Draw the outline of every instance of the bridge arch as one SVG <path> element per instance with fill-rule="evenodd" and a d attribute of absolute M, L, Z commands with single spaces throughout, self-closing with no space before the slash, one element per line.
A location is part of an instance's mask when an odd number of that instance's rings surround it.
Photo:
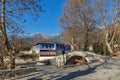
<path fill-rule="evenodd" d="M 84 63 L 88 61 L 82 56 L 78 55 L 73 55 L 69 57 L 68 58 L 66 61 L 65 65 L 69 65 L 79 63 Z"/>

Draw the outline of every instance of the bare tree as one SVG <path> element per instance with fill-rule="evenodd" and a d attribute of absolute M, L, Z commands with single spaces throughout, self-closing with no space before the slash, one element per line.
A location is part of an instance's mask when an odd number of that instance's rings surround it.
<path fill-rule="evenodd" d="M 8 37 L 7 30 L 9 27 L 10 26 L 6 24 L 8 24 L 7 22 L 8 18 L 10 20 L 15 20 L 13 21 L 17 22 L 17 20 L 23 18 L 23 15 L 28 13 L 29 14 L 31 15 L 31 13 L 33 17 L 36 16 L 40 15 L 39 14 L 38 12 L 42 11 L 41 10 L 41 6 L 39 0 L 1 0 L 0 3 L 1 7 L 0 5 L 1 12 L 1 16 L 0 14 L 1 19 L 0 34 L 0 38 L 2 41 L 1 40 L 2 47 L 4 50 L 2 51 L 5 51 L 0 53 L 6 58 L 7 55 L 9 57 L 7 57 L 9 60 L 8 64 L 10 69 L 15 68 L 15 64 L 14 63 L 15 59 L 15 55 L 18 51 L 20 49 L 15 49 L 15 44 L 14 46 L 10 44 Z M 6 66 L 5 64 L 4 66 Z"/>
<path fill-rule="evenodd" d="M 114 44 L 114 40 L 116 35 L 117 28 L 119 24 L 119 14 L 120 16 L 119 12 L 119 8 L 118 10 L 119 6 L 118 4 L 120 3 L 119 0 L 111 0 L 112 3 L 114 3 L 114 4 L 112 4 L 107 1 L 109 0 L 105 0 L 103 1 L 102 2 L 103 6 L 101 8 L 104 10 L 102 12 L 103 16 L 103 20 L 104 34 L 105 36 L 104 37 L 105 43 L 107 47 L 107 48 L 111 55 L 113 55 L 114 51 L 113 48 Z M 112 5 L 110 9 L 107 7 L 111 4 Z M 114 5 L 115 3 L 115 6 Z"/>
<path fill-rule="evenodd" d="M 76 46 L 77 46 L 76 44 L 80 45 L 78 44 L 82 43 L 81 44 L 83 43 L 84 47 L 84 50 L 87 50 L 87 48 L 89 45 L 90 32 L 91 32 L 95 25 L 93 24 L 95 24 L 94 11 L 94 6 L 93 8 L 91 0 L 66 0 L 68 1 L 64 4 L 63 9 L 63 15 L 60 19 L 60 23 L 63 28 L 63 29 L 67 35 L 67 38 L 69 35 L 69 38 L 72 38 L 68 40 L 72 43 L 70 44 L 75 47 Z M 65 34 L 64 35 L 65 37 Z M 75 35 L 77 36 L 74 36 Z"/>

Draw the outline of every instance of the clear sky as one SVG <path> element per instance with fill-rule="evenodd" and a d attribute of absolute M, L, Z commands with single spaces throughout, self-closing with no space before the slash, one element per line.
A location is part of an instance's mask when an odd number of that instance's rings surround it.
<path fill-rule="evenodd" d="M 59 34 L 61 32 L 61 28 L 59 24 L 59 18 L 62 14 L 62 6 L 64 2 L 65 4 L 65 0 L 42 0 L 45 2 L 41 2 L 45 4 L 45 6 L 43 6 L 43 8 L 45 11 L 46 12 L 40 13 L 40 17 L 36 20 L 38 21 L 34 21 L 32 18 L 32 17 L 27 16 L 27 21 L 25 23 L 25 32 L 28 33 L 32 34 L 38 32 L 45 34 Z"/>

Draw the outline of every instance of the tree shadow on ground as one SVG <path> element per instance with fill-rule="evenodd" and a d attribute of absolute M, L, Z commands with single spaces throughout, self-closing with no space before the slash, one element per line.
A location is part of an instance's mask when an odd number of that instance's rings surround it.
<path fill-rule="evenodd" d="M 55 80 L 69 80 L 73 79 L 77 77 L 88 75 L 88 74 L 96 72 L 96 70 L 95 72 L 96 68 L 106 63 L 106 62 L 99 64 L 91 68 L 90 66 L 88 69 L 81 71 L 72 72 L 65 76 L 63 76 Z"/>
<path fill-rule="evenodd" d="M 82 76 L 87 75 L 91 73 L 94 73 L 95 72 L 95 68 L 90 68 L 84 71 L 78 71 L 70 73 L 67 75 L 57 79 L 58 80 L 68 80 L 73 79 L 79 76 L 79 77 Z"/>
<path fill-rule="evenodd" d="M 43 80 L 41 78 L 37 78 L 33 77 L 35 78 L 27 79 L 30 80 Z"/>
<path fill-rule="evenodd" d="M 89 74 L 94 73 L 96 72 L 96 68 L 103 65 L 107 63 L 107 59 L 106 61 L 100 64 L 93 66 L 95 67 L 90 67 L 89 64 L 85 64 L 88 65 L 88 69 L 80 71 L 81 70 L 74 72 L 68 73 L 68 75 L 63 76 L 59 75 L 55 76 L 51 76 L 51 78 L 47 80 L 54 80 L 52 79 L 59 80 L 70 80 L 75 78 L 78 77 L 84 76 Z M 45 80 L 39 77 L 35 77 L 27 80 Z M 52 72 L 52 74 L 56 74 L 56 72 Z M 49 73 L 45 73 L 44 75 L 48 74 Z M 50 72 L 49 74 L 51 74 Z M 59 71 L 59 70 L 58 69 L 58 71 Z M 57 78 L 58 77 L 60 78 Z M 55 79 L 56 78 L 58 79 Z"/>

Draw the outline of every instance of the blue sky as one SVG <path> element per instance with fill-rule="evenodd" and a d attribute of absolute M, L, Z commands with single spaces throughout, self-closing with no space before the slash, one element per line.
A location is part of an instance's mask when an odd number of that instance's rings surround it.
<path fill-rule="evenodd" d="M 40 17 L 36 20 L 38 21 L 34 21 L 32 18 L 32 17 L 27 16 L 27 21 L 25 23 L 25 32 L 28 33 L 32 34 L 38 32 L 45 34 L 59 34 L 61 32 L 61 28 L 59 24 L 59 17 L 62 16 L 62 6 L 64 2 L 65 4 L 65 0 L 42 0 L 45 2 L 41 2 L 45 4 L 45 6 L 43 6 L 43 9 L 46 11 L 42 13 L 40 13 Z"/>

